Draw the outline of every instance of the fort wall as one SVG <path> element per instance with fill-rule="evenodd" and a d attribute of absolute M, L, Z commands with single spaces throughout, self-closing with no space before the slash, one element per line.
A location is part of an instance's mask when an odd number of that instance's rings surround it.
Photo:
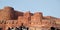
<path fill-rule="evenodd" d="M 13 27 L 14 28 L 22 26 L 23 23 L 23 27 L 24 26 L 29 28 L 29 30 L 50 30 L 52 26 L 53 27 L 60 29 L 60 18 L 56 18 L 51 16 L 43 16 L 43 13 L 42 12 L 38 12 L 32 13 L 28 11 L 29 12 L 23 12 L 15 11 L 14 8 L 10 7 L 4 7 L 4 8 L 0 10 L 0 28 L 4 29 L 2 30 L 7 30 L 9 26 L 11 29 Z"/>

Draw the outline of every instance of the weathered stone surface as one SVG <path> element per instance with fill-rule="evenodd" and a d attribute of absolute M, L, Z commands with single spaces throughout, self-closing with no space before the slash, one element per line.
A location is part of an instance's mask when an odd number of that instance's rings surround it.
<path fill-rule="evenodd" d="M 4 29 L 2 30 L 7 30 L 9 26 L 11 29 L 13 27 L 14 28 L 22 26 L 23 23 L 23 27 L 24 26 L 29 28 L 29 30 L 51 30 L 51 27 L 54 27 L 60 29 L 60 18 L 56 18 L 51 16 L 43 16 L 42 12 L 29 13 L 31 12 L 27 11 L 29 12 L 19 12 L 14 10 L 14 8 L 7 6 L 9 7 L 4 7 L 4 9 L 0 9 L 0 28 Z"/>

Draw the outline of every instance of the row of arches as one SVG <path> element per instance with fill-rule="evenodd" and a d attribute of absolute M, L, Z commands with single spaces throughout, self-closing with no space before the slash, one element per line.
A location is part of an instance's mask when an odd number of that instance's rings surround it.
<path fill-rule="evenodd" d="M 16 27 L 14 28 L 12 27 L 11 29 L 9 26 L 7 30 L 26 30 L 30 29 L 22 24 L 20 27 Z"/>
<path fill-rule="evenodd" d="M 13 28 L 9 28 L 6 30 L 28 30 L 28 27 L 24 27 L 20 26 L 18 29 L 17 27 L 15 28 L 11 27 Z"/>
<path fill-rule="evenodd" d="M 11 29 L 9 26 L 7 30 L 29 30 L 29 28 L 22 25 L 23 26 L 13 28 L 13 26 Z M 56 27 L 52 27 L 49 29 L 54 30 L 60 30 L 60 29 L 54 28 Z M 2 28 L 0 28 L 0 30 L 2 30 Z"/>

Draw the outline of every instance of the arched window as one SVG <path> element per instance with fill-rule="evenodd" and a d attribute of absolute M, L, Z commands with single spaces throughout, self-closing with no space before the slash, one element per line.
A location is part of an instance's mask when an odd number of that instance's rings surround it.
<path fill-rule="evenodd" d="M 23 26 L 24 27 L 20 27 L 19 30 L 28 30 L 28 28 Z"/>
<path fill-rule="evenodd" d="M 19 28 L 19 30 L 28 30 L 28 27 L 27 27 L 22 24 Z"/>
<path fill-rule="evenodd" d="M 15 30 L 19 30 L 20 29 L 16 27 Z"/>
<path fill-rule="evenodd" d="M 9 28 L 8 26 L 8 30 L 11 30 L 10 26 Z"/>
<path fill-rule="evenodd" d="M 51 27 L 51 30 L 55 30 L 55 28 L 53 27 Z"/>

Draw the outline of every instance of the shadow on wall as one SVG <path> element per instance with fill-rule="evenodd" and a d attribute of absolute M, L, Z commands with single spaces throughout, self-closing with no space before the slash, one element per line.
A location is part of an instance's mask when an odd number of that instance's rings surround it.
<path fill-rule="evenodd" d="M 0 28 L 0 30 L 2 30 L 2 28 Z"/>
<path fill-rule="evenodd" d="M 60 30 L 60 29 L 54 28 L 56 27 L 51 27 L 51 30 Z"/>

